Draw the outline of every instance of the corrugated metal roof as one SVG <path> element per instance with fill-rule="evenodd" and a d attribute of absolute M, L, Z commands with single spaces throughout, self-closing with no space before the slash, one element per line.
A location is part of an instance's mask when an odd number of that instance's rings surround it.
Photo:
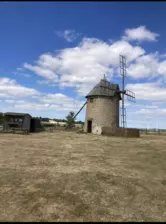
<path fill-rule="evenodd" d="M 27 115 L 32 116 L 30 114 L 26 113 L 21 113 L 11 112 L 7 112 L 3 114 L 8 115 L 19 116 L 23 116 Z"/>
<path fill-rule="evenodd" d="M 115 96 L 115 94 L 118 94 L 120 97 L 120 93 L 118 92 L 119 90 L 119 85 L 117 84 L 112 84 L 105 79 L 101 79 L 101 80 L 89 93 L 86 97 L 86 98 L 92 96 Z"/>

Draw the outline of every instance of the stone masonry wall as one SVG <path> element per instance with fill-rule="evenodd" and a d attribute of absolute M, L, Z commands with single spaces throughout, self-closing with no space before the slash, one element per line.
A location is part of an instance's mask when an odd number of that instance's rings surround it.
<path fill-rule="evenodd" d="M 133 128 L 115 128 L 107 127 L 103 127 L 102 130 L 102 134 L 108 136 L 112 136 L 127 137 L 134 137 L 138 138 L 140 137 L 140 133 L 139 129 Z"/>
<path fill-rule="evenodd" d="M 89 98 L 86 107 L 86 115 L 84 129 L 85 133 L 87 130 L 87 122 L 88 120 L 92 120 L 92 130 L 94 126 L 98 126 L 103 127 L 105 126 L 110 127 L 119 127 L 119 98 L 117 97 L 103 98 L 105 97 L 100 97 L 96 98 L 93 98 L 92 103 L 90 99 Z"/>

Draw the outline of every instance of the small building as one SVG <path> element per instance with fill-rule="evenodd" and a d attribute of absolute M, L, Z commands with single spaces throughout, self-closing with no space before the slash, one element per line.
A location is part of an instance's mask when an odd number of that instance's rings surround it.
<path fill-rule="evenodd" d="M 121 99 L 119 85 L 117 84 L 113 84 L 109 82 L 104 78 L 94 87 L 86 97 L 87 98 L 86 113 L 84 128 L 84 132 L 88 132 L 89 133 L 94 131 L 92 130 L 97 127 L 101 128 L 104 127 L 108 127 L 115 128 L 119 127 L 119 102 Z"/>
<path fill-rule="evenodd" d="M 25 130 L 30 131 L 31 122 L 31 118 L 32 118 L 30 114 L 23 113 L 7 112 L 8 113 L 4 113 L 5 119 L 5 123 L 4 128 L 7 132 L 9 130 L 18 128 L 19 129 L 27 129 Z"/>
<path fill-rule="evenodd" d="M 30 128 L 30 132 L 39 132 L 43 130 L 43 127 L 39 118 L 31 118 Z"/>

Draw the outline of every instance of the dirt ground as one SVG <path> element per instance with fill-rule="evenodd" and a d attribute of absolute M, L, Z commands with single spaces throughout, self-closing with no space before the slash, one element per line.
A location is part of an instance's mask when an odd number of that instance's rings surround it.
<path fill-rule="evenodd" d="M 79 134 L 72 132 L 56 131 L 52 133 L 45 132 L 27 135 L 11 134 L 0 134 L 0 221 L 166 221 L 166 136 L 153 136 L 147 135 L 137 139 L 114 137 L 98 136 L 90 134 Z"/>

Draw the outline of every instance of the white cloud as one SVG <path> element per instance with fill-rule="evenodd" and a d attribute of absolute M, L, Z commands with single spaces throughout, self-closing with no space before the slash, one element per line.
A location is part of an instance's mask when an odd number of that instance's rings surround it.
<path fill-rule="evenodd" d="M 165 122 L 166 108 L 165 101 L 162 102 L 162 108 L 161 106 L 161 102 L 155 101 L 154 102 L 146 101 L 145 103 L 141 102 L 142 103 L 131 104 L 131 105 L 126 107 L 127 109 L 127 113 L 126 111 L 127 117 L 127 126 L 129 127 L 148 128 L 165 128 L 166 123 Z M 128 102 L 125 102 L 125 107 L 127 103 Z M 159 103 L 160 105 L 157 104 Z"/>
<path fill-rule="evenodd" d="M 27 78 L 30 78 L 31 76 L 31 74 L 25 73 L 25 69 L 23 68 L 18 67 L 18 69 L 17 67 L 15 72 L 13 72 L 11 73 L 17 76 L 23 76 Z"/>
<path fill-rule="evenodd" d="M 10 99 L 6 99 L 8 100 L 3 100 L 4 103 L 13 104 L 22 104 L 27 102 L 24 100 L 18 100 L 14 99 L 16 100 Z"/>
<path fill-rule="evenodd" d="M 4 112 L 14 110 L 15 112 L 24 111 L 29 111 L 33 113 L 34 111 L 38 111 L 38 113 L 42 113 L 44 111 L 49 113 L 49 111 L 59 112 L 63 112 L 67 114 L 70 110 L 77 112 L 84 103 L 84 101 L 80 101 L 73 98 L 60 93 L 49 94 L 41 92 L 38 92 L 37 90 L 19 85 L 15 80 L 7 78 L 0 78 L 0 101 L 4 104 L 6 105 L 1 108 Z"/>
<path fill-rule="evenodd" d="M 127 68 L 127 75 L 131 77 L 133 79 L 138 79 L 136 80 L 143 79 L 150 79 L 155 77 L 162 78 L 164 83 L 166 80 L 166 60 L 163 60 L 162 62 L 161 58 L 164 58 L 157 52 L 149 54 L 145 55 L 142 55 L 135 60 L 134 62 L 130 63 L 129 64 Z"/>
<path fill-rule="evenodd" d="M 140 27 L 128 29 L 125 30 L 125 36 L 123 36 L 123 39 L 129 41 L 135 40 L 138 41 L 157 41 L 157 39 L 156 38 L 160 35 L 158 34 L 150 31 L 145 27 L 147 26 L 140 26 Z"/>
<path fill-rule="evenodd" d="M 25 70 L 24 69 L 19 67 L 15 70 L 17 70 L 17 72 L 21 72 Z"/>
<path fill-rule="evenodd" d="M 27 78 L 30 78 L 32 76 L 30 74 L 17 72 L 13 72 L 13 74 L 19 76 L 23 76 Z"/>
<path fill-rule="evenodd" d="M 131 45 L 127 42 L 122 40 L 110 44 L 94 38 L 84 38 L 81 42 L 77 47 L 64 49 L 59 53 L 55 55 L 47 54 L 41 55 L 35 66 L 24 63 L 24 68 L 35 72 L 37 75 L 42 76 L 53 83 L 58 83 L 60 87 L 76 87 L 77 92 L 81 95 L 86 95 L 93 86 L 97 82 L 103 77 L 103 74 L 106 74 L 106 77 L 110 80 L 113 76 L 114 70 L 119 64 L 119 54 L 123 54 L 127 56 L 127 60 L 129 63 L 146 52 L 140 47 Z"/>
<path fill-rule="evenodd" d="M 57 75 L 52 71 L 48 69 L 42 68 L 39 66 L 33 66 L 27 63 L 25 63 L 24 66 L 24 68 L 28 69 L 34 72 L 38 75 L 44 78 L 45 78 L 55 81 L 57 80 Z"/>
<path fill-rule="evenodd" d="M 39 116 L 44 112 L 46 117 L 49 117 L 49 115 L 52 111 L 54 113 L 54 117 L 59 117 L 59 114 L 60 116 L 62 112 L 65 117 L 69 112 L 69 111 L 73 111 L 76 113 L 81 107 L 84 103 L 84 101 L 79 101 L 77 100 L 60 93 L 51 94 L 47 94 L 41 93 L 40 94 L 36 99 L 34 102 L 29 99 L 20 100 L 16 99 L 9 99 L 3 100 L 3 103 L 7 103 L 8 105 L 4 107 L 3 108 L 3 112 L 8 111 L 20 112 L 21 111 L 25 112 L 26 111 L 32 114 L 33 115 L 35 111 L 38 111 Z"/>
<path fill-rule="evenodd" d="M 137 58 L 134 63 L 130 64 L 127 69 L 127 75 L 128 75 L 134 79 L 149 78 L 151 78 L 157 76 L 158 74 L 159 63 L 158 58 L 159 58 L 158 54 L 150 54 L 148 55 L 144 55 Z"/>
<path fill-rule="evenodd" d="M 23 74 L 24 77 L 29 78 L 32 76 L 29 74 Z"/>
<path fill-rule="evenodd" d="M 81 34 L 76 32 L 74 29 L 70 30 L 58 31 L 55 32 L 58 36 L 63 37 L 66 41 L 71 42 L 75 41 Z"/>
<path fill-rule="evenodd" d="M 125 101 L 125 107 L 129 109 L 133 109 L 134 108 L 136 110 L 138 110 L 138 108 L 145 108 L 145 107 L 149 109 L 154 109 L 159 108 L 158 102 L 148 102 L 151 104 L 147 104 L 147 101 L 145 104 L 141 103 L 132 103 L 129 101 Z M 122 104 L 122 101 L 119 103 Z"/>
<path fill-rule="evenodd" d="M 59 85 L 54 83 L 50 80 L 37 80 L 36 83 L 40 85 L 45 85 L 52 86 L 56 86 Z"/>
<path fill-rule="evenodd" d="M 160 58 L 165 58 L 166 56 L 166 54 L 160 54 L 160 56 L 159 54 Z"/>
<path fill-rule="evenodd" d="M 162 61 L 159 65 L 158 72 L 160 74 L 164 74 L 162 75 L 166 76 L 166 60 Z"/>
<path fill-rule="evenodd" d="M 146 107 L 148 109 L 157 109 L 159 107 L 156 105 L 146 105 Z M 141 106 L 145 106 L 145 105 L 138 105 Z"/>
<path fill-rule="evenodd" d="M 126 85 L 126 89 L 128 89 L 134 92 L 136 96 L 136 99 L 141 100 L 147 100 L 156 101 L 166 100 L 166 88 L 162 87 L 161 86 L 159 82 L 153 82 L 149 83 L 145 83 L 133 84 L 128 84 Z"/>
<path fill-rule="evenodd" d="M 39 93 L 38 91 L 32 88 L 28 88 L 20 85 L 18 84 L 17 83 L 15 80 L 7 78 L 0 78 L 0 97 L 3 98 L 9 97 L 13 98 L 15 97 L 19 98 L 28 97 L 36 95 L 40 94 Z"/>
<path fill-rule="evenodd" d="M 76 111 L 80 109 L 80 107 L 86 102 L 82 101 L 79 101 L 77 100 L 60 93 L 55 93 L 57 94 L 48 94 L 43 96 L 39 98 L 39 101 L 46 104 L 49 104 L 50 108 L 56 108 L 56 110 L 61 111 L 68 111 L 72 110 L 76 112 Z"/>
<path fill-rule="evenodd" d="M 141 109 L 135 112 L 136 114 L 143 115 L 147 116 L 147 114 L 150 119 L 151 117 L 151 121 L 152 120 L 156 118 L 156 122 L 157 120 L 160 121 L 160 118 L 157 116 L 165 116 L 166 114 L 166 108 L 153 108 L 155 109 L 148 108 L 144 108 L 142 109 Z"/>

